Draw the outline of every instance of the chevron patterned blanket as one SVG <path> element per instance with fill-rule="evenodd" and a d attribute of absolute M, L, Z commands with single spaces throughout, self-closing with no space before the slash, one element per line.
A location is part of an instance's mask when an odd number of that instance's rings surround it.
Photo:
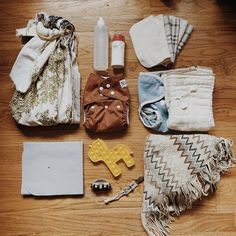
<path fill-rule="evenodd" d="M 159 235 L 164 236 L 169 235 L 169 225 L 173 220 L 173 215 L 179 215 L 183 210 L 192 208 L 192 204 L 203 196 L 207 196 L 209 192 L 216 190 L 216 186 L 220 179 L 220 174 L 229 171 L 235 161 L 232 151 L 232 142 L 226 139 L 205 134 L 161 135 L 151 135 L 148 136 L 144 153 L 144 161 L 145 165 L 144 182 L 143 207 L 141 215 L 143 225 L 149 236 Z"/>

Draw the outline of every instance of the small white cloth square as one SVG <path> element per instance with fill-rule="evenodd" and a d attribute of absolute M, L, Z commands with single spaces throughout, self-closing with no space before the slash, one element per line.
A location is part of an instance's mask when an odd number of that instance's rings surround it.
<path fill-rule="evenodd" d="M 136 55 L 139 61 L 144 67 L 149 68 L 160 64 L 166 66 L 170 64 L 175 62 L 176 57 L 180 52 L 192 31 L 194 27 L 185 20 L 174 16 L 162 15 L 163 14 L 156 16 L 152 15 L 134 24 L 130 29 L 130 34 Z"/>
<path fill-rule="evenodd" d="M 215 76 L 211 68 L 203 67 L 199 66 L 197 67 L 192 67 L 184 69 L 171 70 L 170 72 L 163 75 L 164 84 L 165 90 L 165 97 L 169 115 L 167 123 L 168 128 L 171 129 L 181 131 L 207 131 L 211 129 L 215 126 L 213 115 L 213 110 L 212 105 L 214 84 L 215 80 Z"/>
<path fill-rule="evenodd" d="M 135 24 L 131 27 L 130 32 L 131 37 L 135 51 L 137 57 L 142 65 L 149 68 L 161 63 L 165 63 L 167 61 L 171 62 L 171 55 L 169 51 L 168 44 L 166 38 L 164 24 L 162 15 L 155 17 L 152 15 Z"/>
<path fill-rule="evenodd" d="M 60 195 L 81 195 L 84 193 L 83 180 L 83 141 L 77 142 L 28 142 L 24 143 L 24 147 L 22 159 L 22 181 L 21 194 L 24 195 L 45 196 Z"/>

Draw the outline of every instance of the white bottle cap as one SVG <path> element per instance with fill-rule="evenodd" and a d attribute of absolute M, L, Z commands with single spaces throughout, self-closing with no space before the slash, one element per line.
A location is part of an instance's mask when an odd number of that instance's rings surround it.
<path fill-rule="evenodd" d="M 97 20 L 97 25 L 100 26 L 106 25 L 105 24 L 103 17 L 99 17 L 98 22 Z"/>

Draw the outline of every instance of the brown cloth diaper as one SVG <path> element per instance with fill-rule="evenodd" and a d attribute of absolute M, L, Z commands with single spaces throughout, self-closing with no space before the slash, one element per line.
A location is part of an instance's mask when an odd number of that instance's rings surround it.
<path fill-rule="evenodd" d="M 84 126 L 89 130 L 95 132 L 110 132 L 120 130 L 126 128 L 129 124 L 129 111 L 130 97 L 129 92 L 126 81 L 123 74 L 116 75 L 105 77 L 101 76 L 91 73 L 88 79 L 85 87 L 83 103 L 84 113 Z"/>

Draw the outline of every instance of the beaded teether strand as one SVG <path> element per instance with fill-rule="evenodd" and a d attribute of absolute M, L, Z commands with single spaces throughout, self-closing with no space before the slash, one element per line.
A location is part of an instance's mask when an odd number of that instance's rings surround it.
<path fill-rule="evenodd" d="M 130 192 L 134 191 L 134 190 L 138 185 L 144 181 L 144 178 L 145 177 L 141 176 L 139 177 L 131 182 L 131 183 L 122 189 L 119 193 L 114 196 L 110 198 L 105 199 L 104 202 L 105 204 L 109 204 L 111 202 L 116 201 L 123 197 L 123 196 L 127 196 Z"/>

